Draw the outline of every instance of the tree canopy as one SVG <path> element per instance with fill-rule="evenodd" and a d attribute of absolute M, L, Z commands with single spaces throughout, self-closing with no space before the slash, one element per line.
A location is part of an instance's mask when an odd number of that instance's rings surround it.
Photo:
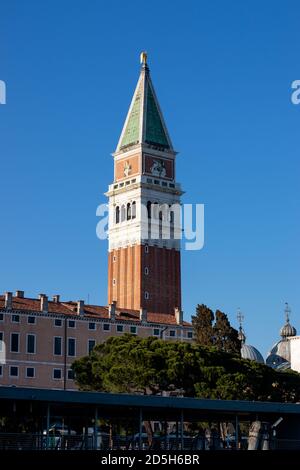
<path fill-rule="evenodd" d="M 238 331 L 231 326 L 226 314 L 217 309 L 214 315 L 213 311 L 204 304 L 198 304 L 196 311 L 196 315 L 192 317 L 192 323 L 194 328 L 197 344 L 204 346 L 214 346 L 221 351 L 240 354 L 241 344 L 238 335 Z"/>
<path fill-rule="evenodd" d="M 256 400 L 293 402 L 300 401 L 300 374 L 292 371 L 279 372 L 256 362 L 242 359 L 236 355 L 221 351 L 214 347 L 207 347 L 186 342 L 160 340 L 153 337 L 142 338 L 126 334 L 120 337 L 111 337 L 105 342 L 94 347 L 89 355 L 75 361 L 72 366 L 79 388 L 83 390 L 94 390 L 107 392 L 126 393 L 160 394 L 165 391 L 181 390 L 184 396 L 204 398 Z"/>

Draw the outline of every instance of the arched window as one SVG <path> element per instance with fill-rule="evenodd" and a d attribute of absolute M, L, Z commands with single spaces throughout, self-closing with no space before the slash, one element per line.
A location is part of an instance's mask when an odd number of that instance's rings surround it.
<path fill-rule="evenodd" d="M 145 291 L 144 297 L 146 301 L 147 300 L 149 299 L 149 292 Z"/>
<path fill-rule="evenodd" d="M 121 210 L 121 222 L 125 221 L 125 205 L 122 205 Z"/>
<path fill-rule="evenodd" d="M 117 225 L 120 221 L 120 210 L 119 206 L 116 206 L 115 213 L 115 222 Z"/>
<path fill-rule="evenodd" d="M 129 203 L 127 203 L 127 217 L 126 215 L 127 220 L 130 220 L 131 218 L 131 204 Z"/>
<path fill-rule="evenodd" d="M 132 208 L 131 215 L 132 219 L 136 218 L 136 203 L 135 200 L 132 204 Z"/>
<path fill-rule="evenodd" d="M 150 220 L 151 216 L 151 201 L 148 201 L 147 204 L 147 209 L 148 217 Z"/>
<path fill-rule="evenodd" d="M 170 238 L 173 239 L 174 239 L 174 219 L 175 219 L 174 215 L 174 211 L 170 211 Z"/>

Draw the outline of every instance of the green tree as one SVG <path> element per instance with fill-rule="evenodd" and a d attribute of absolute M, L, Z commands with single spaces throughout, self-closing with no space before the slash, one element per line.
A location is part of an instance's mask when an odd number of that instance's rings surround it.
<path fill-rule="evenodd" d="M 161 340 L 154 338 L 141 338 L 130 335 L 124 335 L 120 337 L 111 337 L 105 342 L 96 346 L 90 355 L 75 361 L 72 366 L 79 389 L 123 393 L 160 394 L 164 391 L 180 390 L 184 396 L 204 398 L 254 400 L 292 402 L 300 401 L 300 374 L 292 371 L 277 371 L 262 364 L 243 359 L 236 355 L 218 350 L 215 346 L 208 348 L 195 343 L 168 341 Z"/>
<path fill-rule="evenodd" d="M 215 324 L 213 328 L 214 332 L 214 345 L 220 350 L 227 352 L 236 353 L 240 355 L 241 343 L 238 337 L 238 331 L 231 326 L 229 321 L 227 315 L 219 310 L 217 310 L 215 314 Z"/>
<path fill-rule="evenodd" d="M 192 317 L 192 324 L 195 332 L 196 342 L 203 346 L 214 346 L 219 350 L 233 353 L 240 354 L 241 343 L 238 337 L 238 331 L 231 326 L 226 314 L 217 309 L 214 315 L 212 310 L 203 304 L 196 306 L 196 315 Z"/>
<path fill-rule="evenodd" d="M 212 346 L 214 343 L 214 331 L 213 327 L 214 315 L 213 311 L 203 304 L 198 304 L 196 308 L 196 315 L 192 317 L 192 323 L 195 333 L 196 337 L 196 341 L 200 344 L 204 346 Z"/>

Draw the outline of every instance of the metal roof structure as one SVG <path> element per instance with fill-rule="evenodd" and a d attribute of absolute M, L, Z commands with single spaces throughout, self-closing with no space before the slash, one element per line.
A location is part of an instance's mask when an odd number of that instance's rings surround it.
<path fill-rule="evenodd" d="M 95 392 L 68 391 L 26 388 L 12 387 L 0 387 L 0 400 L 5 400 L 43 402 L 58 404 L 69 404 L 88 405 L 112 408 L 142 408 L 150 411 L 154 409 L 158 410 L 182 410 L 200 412 L 237 413 L 289 414 L 300 415 L 300 403 L 287 403 L 248 401 L 234 400 L 222 400 L 204 399 L 180 397 L 171 397 L 119 394 Z"/>

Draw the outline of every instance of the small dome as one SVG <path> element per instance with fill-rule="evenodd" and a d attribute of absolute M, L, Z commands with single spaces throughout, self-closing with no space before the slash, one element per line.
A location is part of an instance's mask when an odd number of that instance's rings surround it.
<path fill-rule="evenodd" d="M 288 322 L 280 329 L 280 335 L 284 338 L 292 336 L 296 336 L 297 332 L 295 328 Z"/>
<path fill-rule="evenodd" d="M 264 360 L 261 354 L 254 346 L 243 344 L 241 348 L 241 356 L 243 359 L 247 359 L 255 361 L 259 363 L 264 364 Z"/>
<path fill-rule="evenodd" d="M 246 340 L 246 337 L 244 332 L 241 327 L 239 330 L 238 337 L 239 341 L 240 340 L 242 344 L 244 344 Z"/>
<path fill-rule="evenodd" d="M 275 344 L 272 348 L 266 360 L 266 364 L 269 366 L 273 368 L 287 368 L 290 363 L 290 341 L 287 339 L 282 339 L 276 343 Z M 286 367 L 283 367 L 284 363 Z"/>

